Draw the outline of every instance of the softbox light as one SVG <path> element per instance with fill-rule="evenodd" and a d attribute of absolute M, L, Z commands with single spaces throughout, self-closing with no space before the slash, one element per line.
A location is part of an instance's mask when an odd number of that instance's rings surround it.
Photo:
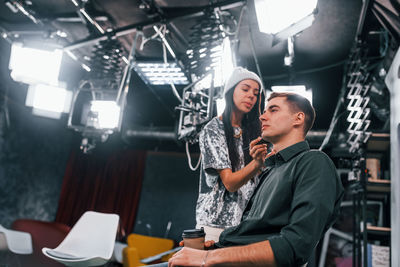
<path fill-rule="evenodd" d="M 26 99 L 25 104 L 33 108 L 32 112 L 36 115 L 57 119 L 61 117 L 62 113 L 67 113 L 70 111 L 70 107 L 72 99 L 72 92 L 65 89 L 66 88 L 56 86 L 41 84 L 37 84 L 29 86 Z"/>
<path fill-rule="evenodd" d="M 9 67 L 11 71 L 11 76 L 14 81 L 30 84 L 41 83 L 53 85 L 57 85 L 61 62 L 63 54 L 61 50 L 55 50 L 51 51 L 25 47 L 20 44 L 14 43 L 11 48 Z"/>
<path fill-rule="evenodd" d="M 296 0 L 255 0 L 255 7 L 258 24 L 260 32 L 274 35 L 273 45 L 298 33 L 311 26 L 315 18 L 316 8 L 318 0 L 304 0 L 300 1 Z"/>

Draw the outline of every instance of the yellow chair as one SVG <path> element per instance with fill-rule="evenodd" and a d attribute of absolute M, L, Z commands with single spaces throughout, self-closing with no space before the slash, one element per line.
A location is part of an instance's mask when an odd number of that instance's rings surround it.
<path fill-rule="evenodd" d="M 142 235 L 136 234 L 130 234 L 127 239 L 127 244 L 128 246 L 123 249 L 123 266 L 128 267 L 145 266 L 146 264 L 142 263 L 140 260 L 159 254 L 172 249 L 174 246 L 174 241 L 170 239 L 161 238 Z M 172 255 L 172 253 L 162 257 L 161 260 L 162 262 L 167 261 Z"/>

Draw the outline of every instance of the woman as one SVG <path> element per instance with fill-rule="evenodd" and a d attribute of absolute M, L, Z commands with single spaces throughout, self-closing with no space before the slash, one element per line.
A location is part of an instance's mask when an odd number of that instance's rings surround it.
<path fill-rule="evenodd" d="M 199 141 L 202 158 L 202 167 L 200 173 L 199 195 L 196 210 L 197 229 L 203 227 L 206 233 L 206 240 L 213 240 L 218 242 L 219 235 L 225 228 L 236 225 L 240 222 L 245 207 L 258 183 L 257 174 L 263 166 L 263 160 L 266 156 L 267 148 L 265 144 L 255 145 L 260 139 L 259 107 L 264 104 L 261 95 L 261 80 L 256 74 L 238 66 L 232 74 L 225 84 L 224 91 L 226 106 L 222 116 L 213 118 L 203 129 L 200 135 Z"/>

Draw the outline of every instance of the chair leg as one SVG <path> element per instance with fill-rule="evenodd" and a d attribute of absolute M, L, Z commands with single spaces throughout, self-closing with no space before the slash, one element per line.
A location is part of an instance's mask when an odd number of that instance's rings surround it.
<path fill-rule="evenodd" d="M 324 236 L 321 250 L 319 262 L 318 266 L 320 267 L 324 267 L 326 258 L 326 256 L 328 248 L 329 240 L 332 229 L 333 228 L 329 228 L 326 232 Z"/>

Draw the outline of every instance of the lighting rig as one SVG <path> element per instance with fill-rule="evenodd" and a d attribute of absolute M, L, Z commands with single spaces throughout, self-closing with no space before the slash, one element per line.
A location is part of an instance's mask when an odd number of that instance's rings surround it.
<path fill-rule="evenodd" d="M 72 105 L 72 109 L 69 114 L 68 123 L 68 127 L 76 131 L 81 132 L 83 138 L 81 144 L 81 149 L 85 154 L 95 147 L 97 142 L 105 142 L 112 133 L 120 131 L 123 113 L 126 102 L 127 91 L 124 87 L 129 83 L 128 76 L 122 74 L 123 64 L 123 51 L 119 42 L 115 39 L 111 38 L 100 42 L 93 47 L 92 54 L 89 60 L 89 68 L 92 70 L 86 74 L 86 78 L 81 81 L 79 88 L 75 90 Z M 128 63 L 125 72 L 129 72 L 130 68 Z"/>
<path fill-rule="evenodd" d="M 232 56 L 230 49 L 230 36 L 236 38 L 239 26 L 228 9 L 245 5 L 245 1 L 226 1 L 210 4 L 205 8 L 191 9 L 190 14 L 183 14 L 164 17 L 160 8 L 156 7 L 153 11 L 157 13 L 151 20 L 116 29 L 112 29 L 108 21 L 99 20 L 91 16 L 86 8 L 90 4 L 89 0 L 71 0 L 81 21 L 85 24 L 91 36 L 73 43 L 64 38 L 68 36 L 65 32 L 59 31 L 52 23 L 36 17 L 35 9 L 33 5 L 28 6 L 27 2 L 14 0 L 5 2 L 12 12 L 18 12 L 26 16 L 44 32 L 56 32 L 49 37 L 56 37 L 61 40 L 57 45 L 68 55 L 79 63 L 87 72 L 79 87 L 72 91 L 68 90 L 64 93 L 66 86 L 58 81 L 58 72 L 55 80 L 42 86 L 37 81 L 25 80 L 20 81 L 31 85 L 29 90 L 34 97 L 26 103 L 36 109 L 43 109 L 43 105 L 35 108 L 37 102 L 36 95 L 48 96 L 50 92 L 44 93 L 50 86 L 58 86 L 58 89 L 50 89 L 57 95 L 67 95 L 62 108 L 57 108 L 58 115 L 52 118 L 59 118 L 61 113 L 68 113 L 68 127 L 81 133 L 83 137 L 81 147 L 84 153 L 88 152 L 95 147 L 96 142 L 104 142 L 110 134 L 120 131 L 122 118 L 129 86 L 131 71 L 135 70 L 138 74 L 147 67 L 140 62 L 136 62 L 134 54 L 138 37 L 143 36 L 142 27 L 152 26 L 155 32 L 154 37 L 163 43 L 164 59 L 163 66 L 154 68 L 141 76 L 145 82 L 152 85 L 169 84 L 175 95 L 181 103 L 177 108 L 180 112 L 178 135 L 179 140 L 195 143 L 202 126 L 215 115 L 215 100 L 222 97 L 221 87 L 227 74 L 233 69 Z M 173 19 L 189 15 L 200 18 L 198 23 L 192 28 L 189 46 L 185 59 L 178 59 L 167 39 L 170 38 L 167 28 L 169 24 Z M 117 38 L 130 33 L 134 34 L 134 42 L 128 59 L 124 56 L 125 52 Z M 2 37 L 13 43 L 16 36 L 0 28 Z M 182 98 L 176 89 L 175 84 L 188 85 L 184 88 Z M 167 62 L 166 51 L 174 58 L 173 62 Z M 88 45 L 92 45 L 91 56 L 87 55 Z M 81 51 L 73 51 L 85 47 L 84 55 Z M 105 116 L 104 108 L 109 109 L 106 113 L 111 116 Z M 232 22 L 233 28 L 228 27 L 229 21 Z M 36 79 L 39 75 L 35 76 L 28 79 Z M 169 78 L 163 81 L 160 77 Z M 16 65 L 12 63 L 11 70 Z M 35 114 L 44 115 L 39 112 Z"/>
<path fill-rule="evenodd" d="M 105 24 L 100 25 L 89 13 L 86 9 L 90 1 L 70 0 L 75 7 L 78 15 L 78 21 L 84 22 L 90 33 L 97 36 L 104 34 L 106 38 L 96 41 L 92 47 L 90 56 L 79 58 L 72 52 L 73 48 L 61 45 L 68 43 L 66 33 L 56 28 L 55 24 L 43 19 L 36 17 L 35 6 L 27 1 L 12 0 L 4 3 L 13 13 L 20 13 L 30 19 L 39 29 L 40 36 L 35 36 L 29 39 L 24 39 L 24 32 L 8 32 L 1 28 L 1 36 L 12 44 L 11 54 L 9 66 L 12 78 L 16 81 L 29 85 L 26 101 L 26 105 L 32 107 L 32 112 L 36 115 L 59 119 L 62 113 L 69 113 L 68 122 L 68 127 L 82 133 L 83 138 L 81 148 L 85 153 L 90 151 L 98 141 L 104 142 L 110 134 L 120 130 L 122 117 L 128 91 L 129 75 L 130 68 L 126 67 L 124 72 L 122 71 L 128 60 L 124 56 L 125 52 L 117 38 L 109 33 L 110 28 Z M 86 70 L 86 74 L 80 86 L 74 90 L 68 90 L 66 84 L 59 81 L 60 65 L 64 52 L 80 64 Z M 40 38 L 47 42 L 43 46 L 43 41 L 38 45 Z"/>
<path fill-rule="evenodd" d="M 216 100 L 222 98 L 222 87 L 227 77 L 233 69 L 233 62 L 230 41 L 228 33 L 232 29 L 227 29 L 222 17 L 230 14 L 225 11 L 223 14 L 220 10 L 216 9 L 205 12 L 204 16 L 200 17 L 197 22 L 190 30 L 189 46 L 186 53 L 186 58 L 185 62 L 188 67 L 189 71 L 194 82 L 188 86 L 184 88 L 181 103 L 177 108 L 180 112 L 177 135 L 178 139 L 192 144 L 197 142 L 199 133 L 204 125 L 215 116 L 215 112 Z"/>

